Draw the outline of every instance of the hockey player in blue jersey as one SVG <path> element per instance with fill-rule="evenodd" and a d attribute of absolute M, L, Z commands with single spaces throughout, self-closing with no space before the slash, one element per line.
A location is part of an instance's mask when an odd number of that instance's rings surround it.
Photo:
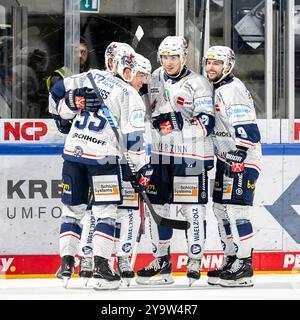
<path fill-rule="evenodd" d="M 186 232 L 188 257 L 187 274 L 190 285 L 200 278 L 201 262 L 205 240 L 205 221 L 206 205 L 208 197 L 207 182 L 207 170 L 212 168 L 214 159 L 212 141 L 209 137 L 214 125 L 214 115 L 212 97 L 212 87 L 205 77 L 199 75 L 188 69 L 186 65 L 188 50 L 187 42 L 183 37 L 175 36 L 168 36 L 161 43 L 158 49 L 158 59 L 162 66 L 153 72 L 148 88 L 148 94 L 152 111 L 152 145 L 151 160 L 154 170 L 147 191 L 150 200 L 159 214 L 163 216 L 170 216 L 170 204 L 181 204 L 184 219 L 190 222 L 191 226 Z M 138 271 L 137 282 L 142 284 L 161 283 L 172 283 L 172 268 L 170 256 L 170 244 L 173 232 L 171 228 L 158 226 L 152 221 L 153 246 L 155 259 L 143 269 Z M 159 282 L 152 279 L 156 275 L 161 275 Z M 159 239 L 156 239 L 157 230 Z"/>
<path fill-rule="evenodd" d="M 204 62 L 208 79 L 214 84 L 214 93 L 216 122 L 212 136 L 216 149 L 217 162 L 214 188 L 213 193 L 213 210 L 217 220 L 220 238 L 224 252 L 224 260 L 220 268 L 208 272 L 208 283 L 212 285 L 219 284 L 224 287 L 247 286 L 253 286 L 253 273 L 252 259 L 253 241 L 253 229 L 251 221 L 251 208 L 253 201 L 256 182 L 261 169 L 261 153 L 260 134 L 256 120 L 256 114 L 252 97 L 242 81 L 233 75 L 232 71 L 235 64 L 235 54 L 231 48 L 223 46 L 214 46 L 209 48 L 204 58 Z"/>

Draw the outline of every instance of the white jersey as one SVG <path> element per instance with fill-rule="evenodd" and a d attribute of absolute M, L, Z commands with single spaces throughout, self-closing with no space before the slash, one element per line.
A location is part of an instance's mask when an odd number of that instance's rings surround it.
<path fill-rule="evenodd" d="M 242 81 L 235 77 L 231 76 L 221 83 L 220 86 L 216 86 L 215 93 L 215 102 L 216 118 L 215 127 L 212 135 L 214 143 L 216 147 L 216 154 L 218 158 L 223 161 L 226 153 L 231 150 L 235 150 L 237 145 L 248 148 L 247 155 L 245 162 L 245 166 L 260 171 L 262 154 L 261 152 L 260 135 L 257 125 L 256 118 L 256 114 L 252 97 L 250 93 L 245 86 Z"/>
<path fill-rule="evenodd" d="M 147 163 L 146 158 L 144 138 L 145 128 L 145 106 L 141 98 L 136 90 L 124 81 L 104 71 L 96 70 L 91 70 L 93 77 L 106 106 L 108 107 L 110 114 L 122 140 L 130 158 L 135 166 L 135 170 L 138 170 Z M 66 104 L 64 98 L 59 102 L 57 110 L 60 116 L 64 119 L 74 119 L 64 147 L 64 159 L 89 164 L 97 164 L 97 161 L 106 157 L 122 156 L 119 150 L 115 135 L 110 125 L 101 110 L 97 112 L 90 112 L 83 110 L 73 111 Z M 66 92 L 71 89 L 87 87 L 92 88 L 90 81 L 87 77 L 87 73 L 82 73 L 64 79 L 64 86 Z"/>
<path fill-rule="evenodd" d="M 207 165 L 212 165 L 214 155 L 212 139 L 208 136 L 212 129 L 214 116 L 212 92 L 212 87 L 206 78 L 195 73 L 193 71 L 187 70 L 185 75 L 178 79 L 169 79 L 161 67 L 156 70 L 152 74 L 148 89 L 152 111 L 152 119 L 161 114 L 172 112 L 180 112 L 184 121 L 183 127 L 181 131 L 174 131 L 162 137 L 156 129 L 152 128 L 152 153 L 170 157 L 177 157 L 188 158 L 203 162 Z M 192 118 L 201 115 L 205 115 L 206 119 L 204 124 L 200 123 L 194 124 L 191 123 Z"/>

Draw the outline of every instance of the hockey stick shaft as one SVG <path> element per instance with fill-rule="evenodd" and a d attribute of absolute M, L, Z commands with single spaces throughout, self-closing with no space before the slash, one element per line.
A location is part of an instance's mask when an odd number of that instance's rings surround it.
<path fill-rule="evenodd" d="M 102 105 L 102 110 L 105 117 L 108 121 L 113 131 L 117 141 L 119 149 L 127 161 L 127 162 L 133 176 L 136 173 L 133 165 L 124 146 L 123 142 L 115 125 L 110 115 L 109 110 L 105 104 L 96 84 L 91 73 L 88 73 L 87 76 L 90 81 L 95 92 L 98 98 Z M 154 209 L 145 191 L 140 193 L 140 194 L 146 204 L 156 223 L 165 226 L 176 229 L 187 230 L 190 226 L 189 222 L 182 220 L 176 220 L 163 217 L 157 214 Z"/>
<path fill-rule="evenodd" d="M 131 266 L 132 270 L 134 270 L 135 262 L 136 260 L 138 247 L 141 241 L 141 236 L 146 232 L 144 232 L 145 214 L 145 209 L 144 202 L 140 200 L 139 199 L 140 205 L 140 224 L 137 236 L 136 237 L 136 241 L 132 252 L 131 261 Z"/>

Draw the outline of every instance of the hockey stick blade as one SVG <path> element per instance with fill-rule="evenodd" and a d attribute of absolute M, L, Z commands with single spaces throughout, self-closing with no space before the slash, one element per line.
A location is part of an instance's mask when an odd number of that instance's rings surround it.
<path fill-rule="evenodd" d="M 187 221 L 183 220 L 179 220 L 167 218 L 161 216 L 156 213 L 146 193 L 142 191 L 141 195 L 143 198 L 143 199 L 147 205 L 153 218 L 156 223 L 162 226 L 169 227 L 173 229 L 186 230 L 190 228 L 190 223 Z"/>
<path fill-rule="evenodd" d="M 135 33 L 134 37 L 132 41 L 132 47 L 135 51 L 137 47 L 137 46 L 144 34 L 144 32 L 141 26 L 139 25 Z"/>
<path fill-rule="evenodd" d="M 157 224 L 175 229 L 185 230 L 189 228 L 190 224 L 186 221 L 180 220 L 176 220 L 163 217 L 157 214 L 154 209 L 145 191 L 140 194 L 147 205 L 151 214 L 152 214 L 153 218 Z M 114 125 L 114 123 L 110 115 L 109 110 L 104 101 L 95 82 L 91 73 L 89 72 L 87 76 L 97 96 L 103 107 L 102 108 L 103 114 L 107 120 L 111 127 L 114 133 L 119 145 L 118 146 L 125 159 L 128 161 L 129 157 L 126 157 L 126 152 L 123 145 L 121 138 L 117 129 Z M 132 167 L 129 162 L 129 171 L 130 169 L 133 176 L 136 173 L 132 171 Z"/>

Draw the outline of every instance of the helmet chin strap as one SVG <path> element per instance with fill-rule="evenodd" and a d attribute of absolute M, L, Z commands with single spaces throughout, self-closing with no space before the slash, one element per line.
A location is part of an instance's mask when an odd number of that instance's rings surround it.
<path fill-rule="evenodd" d="M 186 60 L 185 62 L 186 57 L 182 56 L 180 60 L 181 64 L 179 72 L 175 75 L 170 75 L 165 69 L 165 71 L 167 74 L 169 78 L 173 79 L 178 77 L 181 73 L 185 65 Z M 162 62 L 161 63 L 162 65 Z"/>
<path fill-rule="evenodd" d="M 217 84 L 221 82 L 224 78 L 230 74 L 233 68 L 233 66 L 231 66 L 231 67 L 225 74 L 225 69 L 228 67 L 224 68 L 223 67 L 222 76 L 219 80 L 215 81 L 212 82 L 215 84 Z"/>

